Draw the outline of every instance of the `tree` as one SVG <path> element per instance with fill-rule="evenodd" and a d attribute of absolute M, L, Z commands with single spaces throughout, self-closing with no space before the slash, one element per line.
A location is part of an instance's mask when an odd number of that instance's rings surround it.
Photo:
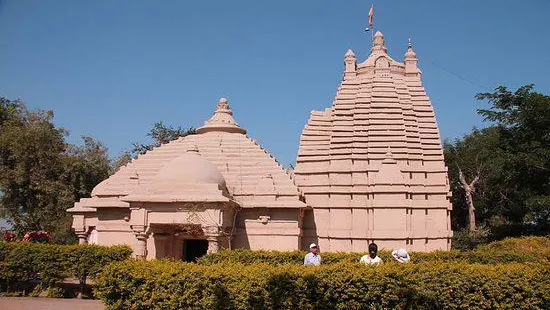
<path fill-rule="evenodd" d="M 505 193 L 505 198 L 510 204 L 518 206 L 512 210 L 514 216 L 521 216 L 523 221 L 535 225 L 540 229 L 547 232 L 550 228 L 550 96 L 533 92 L 533 84 L 523 86 L 512 92 L 502 86 L 498 87 L 494 93 L 481 93 L 475 97 L 480 100 L 487 100 L 491 105 L 491 109 L 479 109 L 478 113 L 488 121 L 494 122 L 501 135 L 501 148 L 506 154 L 506 161 L 508 177 L 507 185 L 511 189 Z"/>
<path fill-rule="evenodd" d="M 465 193 L 466 202 L 468 207 L 468 211 L 469 227 L 470 232 L 474 232 L 476 229 L 475 212 L 475 208 L 473 200 L 473 193 L 475 192 L 477 183 L 479 180 L 480 172 L 478 171 L 473 180 L 469 183 L 467 182 L 461 169 L 458 166 L 459 174 L 459 178 L 460 184 Z"/>
<path fill-rule="evenodd" d="M 475 128 L 470 134 L 451 142 L 446 141 L 444 148 L 453 196 L 453 229 L 469 226 L 467 211 L 475 210 L 474 217 L 480 225 L 490 228 L 492 234 L 503 236 L 513 234 L 534 233 L 547 234 L 550 226 L 550 97 L 533 91 L 533 85 L 526 85 L 512 92 L 501 86 L 496 89 L 494 93 L 482 93 L 475 97 L 480 100 L 488 100 L 490 109 L 481 109 L 477 111 L 487 121 L 492 122 L 491 126 L 480 130 Z M 476 195 L 471 197 L 471 205 L 468 201 L 468 184 L 467 180 L 476 180 L 474 188 Z"/>
<path fill-rule="evenodd" d="M 498 131 L 490 127 L 483 129 L 474 129 L 471 133 L 460 139 L 453 141 L 446 141 L 444 144 L 445 160 L 448 167 L 453 206 L 453 228 L 458 229 L 464 227 L 472 227 L 471 222 L 484 224 L 488 219 L 493 217 L 495 209 L 490 206 L 492 199 L 487 191 L 487 184 L 496 185 L 494 179 L 498 179 L 501 168 L 499 145 L 500 138 Z M 461 181 L 461 175 L 465 180 Z M 470 184 L 473 188 L 468 189 Z M 472 180 L 468 184 L 467 180 Z"/>
<path fill-rule="evenodd" d="M 65 169 L 64 173 L 61 177 L 65 184 L 69 185 L 73 191 L 73 197 L 75 201 L 83 197 L 90 196 L 92 189 L 99 183 L 108 177 L 111 168 L 108 156 L 108 149 L 100 142 L 88 136 L 82 136 L 83 145 L 78 146 L 69 144 L 63 157 L 65 161 L 64 165 Z"/>
<path fill-rule="evenodd" d="M 131 162 L 133 158 L 137 157 L 137 155 L 143 154 L 152 149 L 161 145 L 177 139 L 180 137 L 186 136 L 191 134 L 195 134 L 195 127 L 190 127 L 187 129 L 183 129 L 179 126 L 175 128 L 171 126 L 166 126 L 162 121 L 154 124 L 147 135 L 149 137 L 153 140 L 150 144 L 145 144 L 136 142 L 132 144 L 132 148 L 129 152 L 125 152 L 121 155 L 112 161 L 111 165 L 110 174 L 111 175 L 118 171 L 122 167 Z"/>
<path fill-rule="evenodd" d="M 53 111 L 29 110 L 20 100 L 12 101 L 1 97 L 0 107 L 0 203 L 13 227 L 21 235 L 27 231 L 42 230 L 50 232 L 54 241 L 61 242 L 69 242 L 73 236 L 70 230 L 70 217 L 65 211 L 82 197 L 89 196 L 93 187 L 108 175 L 109 165 L 106 147 L 89 137 L 83 137 L 84 146 L 73 146 L 64 141 L 67 131 L 53 125 Z"/>
<path fill-rule="evenodd" d="M 57 128 L 52 124 L 53 113 L 49 111 L 30 111 L 19 101 L 7 101 L 4 98 L 2 110 L 10 112 L 3 114 L 0 135 L 0 186 L 3 194 L 1 202 L 14 226 L 15 230 L 21 233 L 27 230 L 48 230 L 49 223 L 56 223 L 60 213 L 59 207 L 68 201 L 70 193 L 58 178 L 63 172 L 63 160 L 59 155 L 65 151 L 64 137 L 66 133 L 63 129 Z"/>
<path fill-rule="evenodd" d="M 114 174 L 116 172 L 122 167 L 126 165 L 132 161 L 132 157 L 130 153 L 128 152 L 124 152 L 124 153 L 112 161 L 111 164 L 109 174 L 110 175 Z"/>
<path fill-rule="evenodd" d="M 135 155 L 142 154 L 152 149 L 161 145 L 177 139 L 177 138 L 185 136 L 192 134 L 195 134 L 195 128 L 191 127 L 187 129 L 183 129 L 179 126 L 175 128 L 171 126 L 166 126 L 162 121 L 154 124 L 153 126 L 147 135 L 154 140 L 149 144 L 133 143 L 133 148 L 131 153 Z"/>

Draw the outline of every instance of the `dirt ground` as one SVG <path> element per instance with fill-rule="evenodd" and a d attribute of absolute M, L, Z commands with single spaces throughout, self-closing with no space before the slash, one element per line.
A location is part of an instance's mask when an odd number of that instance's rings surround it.
<path fill-rule="evenodd" d="M 71 299 L 40 298 L 19 297 L 0 297 L 0 309 L 3 310 L 63 310 L 103 310 L 104 307 L 101 301 L 97 300 Z"/>

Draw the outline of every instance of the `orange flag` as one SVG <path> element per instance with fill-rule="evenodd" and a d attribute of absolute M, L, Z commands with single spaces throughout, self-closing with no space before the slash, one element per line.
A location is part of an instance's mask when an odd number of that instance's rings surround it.
<path fill-rule="evenodd" d="M 369 12 L 368 16 L 369 20 L 369 25 L 372 29 L 373 25 L 373 18 L 374 8 L 374 4 L 372 4 L 370 9 Z"/>

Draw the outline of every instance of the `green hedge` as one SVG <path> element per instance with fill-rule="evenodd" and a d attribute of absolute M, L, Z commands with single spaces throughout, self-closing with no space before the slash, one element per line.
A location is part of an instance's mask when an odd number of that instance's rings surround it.
<path fill-rule="evenodd" d="M 451 261 L 486 264 L 508 263 L 515 262 L 519 263 L 534 262 L 546 262 L 550 261 L 550 238 L 546 237 L 527 237 L 523 238 L 510 238 L 479 247 L 471 251 L 460 251 L 456 250 L 448 251 L 437 251 L 428 253 L 420 252 L 409 252 L 412 262 L 438 262 L 442 261 L 447 262 Z M 223 250 L 217 253 L 204 256 L 199 259 L 198 263 L 204 265 L 210 265 L 218 263 L 228 262 L 248 264 L 256 263 L 281 264 L 302 264 L 305 252 L 301 251 L 281 252 L 275 251 Z M 327 252 L 321 254 L 323 264 L 331 264 L 341 262 L 358 262 L 362 255 L 367 253 L 341 253 Z M 385 262 L 394 261 L 389 251 L 380 251 L 379 255 Z"/>
<path fill-rule="evenodd" d="M 0 292 L 8 292 L 20 291 L 26 292 L 32 282 L 41 282 L 44 287 L 53 287 L 69 277 L 76 277 L 83 287 L 88 277 L 96 274 L 104 267 L 111 262 L 124 260 L 130 257 L 132 250 L 126 246 L 116 246 L 108 247 L 93 245 L 63 245 L 41 244 L 25 242 L 16 242 L 10 243 L 0 242 Z"/>
<path fill-rule="evenodd" d="M 173 261 L 127 261 L 114 263 L 105 268 L 95 279 L 95 294 L 111 309 L 357 309 L 547 309 L 550 304 L 549 263 L 538 263 L 486 265 L 458 262 L 410 264 L 386 264 L 374 268 L 356 263 L 339 263 L 317 266 L 224 263 L 207 266 Z"/>

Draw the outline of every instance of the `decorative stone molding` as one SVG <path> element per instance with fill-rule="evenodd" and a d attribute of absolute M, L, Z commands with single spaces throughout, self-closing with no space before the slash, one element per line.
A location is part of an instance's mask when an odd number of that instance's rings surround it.
<path fill-rule="evenodd" d="M 88 234 L 88 230 L 86 229 L 82 230 L 75 231 L 75 235 L 76 234 L 78 239 L 79 245 L 84 245 L 88 243 L 87 240 Z"/>
<path fill-rule="evenodd" d="M 202 228 L 204 232 L 204 236 L 205 235 L 209 237 L 215 236 L 216 237 L 220 235 L 220 228 L 217 226 L 207 226 Z"/>
<path fill-rule="evenodd" d="M 260 215 L 258 219 L 261 223 L 265 225 L 266 223 L 267 225 L 271 218 L 271 217 L 267 215 Z"/>

